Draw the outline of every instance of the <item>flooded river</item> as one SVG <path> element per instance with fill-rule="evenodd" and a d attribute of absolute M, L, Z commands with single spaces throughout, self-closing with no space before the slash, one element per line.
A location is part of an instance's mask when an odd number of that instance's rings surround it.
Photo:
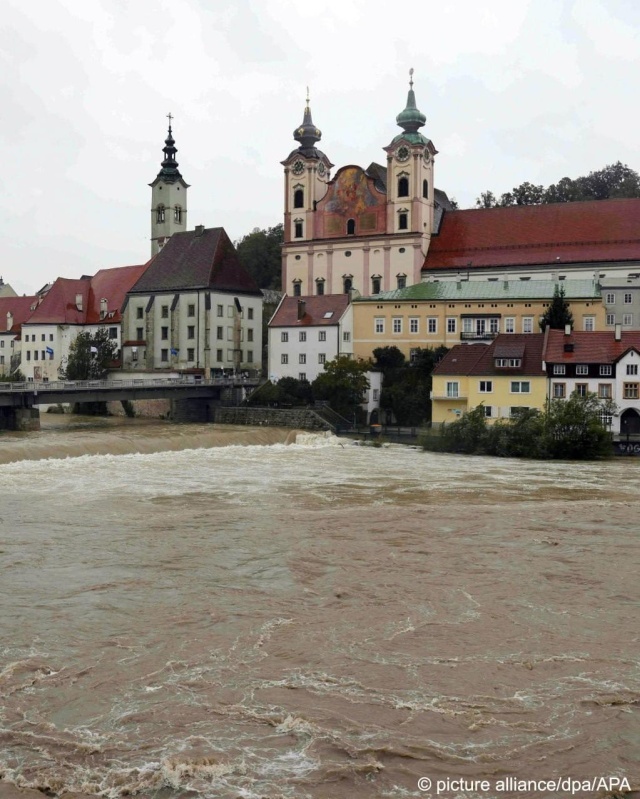
<path fill-rule="evenodd" d="M 526 462 L 432 454 L 401 446 L 368 448 L 337 439 L 276 429 L 173 425 L 133 420 L 80 421 L 57 417 L 41 433 L 1 435 L 0 442 L 0 797 L 13 796 L 16 789 L 117 798 L 134 794 L 149 799 L 345 799 L 436 796 L 484 797 L 571 796 L 564 790 L 500 789 L 499 780 L 614 779 L 640 791 L 640 538 L 639 459 L 583 464 Z M 575 789 L 574 796 L 604 796 L 601 787 Z M 456 784 L 446 780 L 488 780 L 490 788 Z"/>

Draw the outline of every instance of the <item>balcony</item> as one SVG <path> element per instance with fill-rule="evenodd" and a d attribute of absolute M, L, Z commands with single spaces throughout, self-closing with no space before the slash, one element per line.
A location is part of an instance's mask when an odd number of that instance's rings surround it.
<path fill-rule="evenodd" d="M 499 334 L 498 332 L 489 332 L 487 331 L 482 333 L 476 332 L 460 332 L 460 341 L 491 341 L 495 339 Z"/>

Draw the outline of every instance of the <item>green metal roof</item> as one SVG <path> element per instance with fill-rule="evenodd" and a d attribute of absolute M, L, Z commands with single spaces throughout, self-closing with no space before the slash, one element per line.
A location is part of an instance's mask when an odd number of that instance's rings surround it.
<path fill-rule="evenodd" d="M 553 299 L 555 286 L 563 287 L 566 299 L 597 299 L 601 297 L 599 284 L 590 279 L 557 281 L 545 280 L 533 280 L 527 281 L 516 279 L 505 280 L 501 279 L 497 281 L 455 281 L 423 282 L 404 288 L 355 299 L 354 302 L 414 301 L 418 300 L 429 301 L 437 300 L 456 301 L 481 300 L 498 300 Z"/>

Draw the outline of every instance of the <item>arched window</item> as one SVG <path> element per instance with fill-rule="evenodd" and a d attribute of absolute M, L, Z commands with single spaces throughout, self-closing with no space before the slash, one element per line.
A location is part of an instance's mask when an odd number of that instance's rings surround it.
<path fill-rule="evenodd" d="M 407 177 L 400 177 L 398 180 L 398 197 L 409 197 L 409 182 Z"/>
<path fill-rule="evenodd" d="M 347 235 L 354 235 L 355 233 L 355 220 L 350 218 L 347 222 Z"/>
<path fill-rule="evenodd" d="M 397 288 L 400 289 L 404 289 L 406 286 L 406 275 L 404 274 L 398 274 L 397 277 Z"/>
<path fill-rule="evenodd" d="M 423 191 L 422 189 L 423 198 L 428 198 L 429 194 L 428 187 L 428 180 L 424 179 L 423 182 Z"/>
<path fill-rule="evenodd" d="M 318 278 L 316 281 L 316 287 L 317 295 L 324 295 L 325 291 L 325 280 L 322 278 Z"/>
<path fill-rule="evenodd" d="M 165 221 L 165 206 L 160 204 L 157 208 L 157 212 L 156 219 L 157 223 L 164 223 Z"/>
<path fill-rule="evenodd" d="M 343 293 L 349 293 L 353 287 L 352 278 L 348 276 L 343 279 Z"/>
<path fill-rule="evenodd" d="M 372 294 L 379 294 L 381 290 L 381 276 L 372 276 Z"/>
<path fill-rule="evenodd" d="M 398 230 L 404 230 L 408 229 L 408 212 L 400 212 L 398 216 Z"/>
<path fill-rule="evenodd" d="M 294 208 L 304 208 L 304 189 L 296 189 L 294 193 Z"/>
<path fill-rule="evenodd" d="M 294 238 L 303 238 L 303 221 L 298 219 L 294 221 Z"/>
<path fill-rule="evenodd" d="M 301 296 L 301 280 L 297 279 L 293 281 L 293 295 L 296 296 Z"/>
<path fill-rule="evenodd" d="M 174 209 L 174 221 L 179 224 L 182 222 L 182 210 L 181 206 L 177 205 L 176 205 Z"/>

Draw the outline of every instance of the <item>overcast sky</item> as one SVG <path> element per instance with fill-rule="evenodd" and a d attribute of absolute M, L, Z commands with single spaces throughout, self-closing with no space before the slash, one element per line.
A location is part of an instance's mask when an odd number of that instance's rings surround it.
<path fill-rule="evenodd" d="M 423 132 L 437 147 L 436 185 L 468 208 L 482 190 L 506 191 L 526 180 L 546 185 L 564 176 L 576 177 L 619 160 L 640 171 L 638 144 L 640 81 L 640 2 L 636 0 L 427 0 L 389 3 L 378 0 L 105 0 L 4 0 L 0 40 L 0 96 L 2 277 L 19 293 L 31 293 L 57 277 L 78 277 L 105 268 L 146 262 L 150 253 L 150 183 L 160 169 L 168 112 L 172 113 L 180 170 L 189 184 L 188 225 L 223 226 L 232 239 L 282 221 L 282 161 L 294 147 L 292 131 L 301 121 L 308 84 L 314 123 L 323 131 L 320 146 L 336 166 L 385 161 L 382 149 L 398 131 L 394 117 L 405 107 L 409 68 L 413 66 L 417 104 L 428 120 Z"/>

